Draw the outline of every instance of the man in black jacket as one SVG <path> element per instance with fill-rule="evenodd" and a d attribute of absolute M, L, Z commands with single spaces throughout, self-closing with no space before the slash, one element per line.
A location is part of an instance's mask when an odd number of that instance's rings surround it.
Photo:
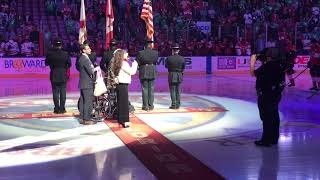
<path fill-rule="evenodd" d="M 100 62 L 100 64 L 101 70 L 105 72 L 106 74 L 108 71 L 109 64 L 112 58 L 113 58 L 114 52 L 117 48 L 116 46 L 117 44 L 116 40 L 112 39 L 110 43 L 110 49 L 104 52 L 104 53 Z"/>
<path fill-rule="evenodd" d="M 54 113 L 58 114 L 59 113 L 65 113 L 66 111 L 65 107 L 66 97 L 66 85 L 68 78 L 67 71 L 71 66 L 71 61 L 70 57 L 67 52 L 63 51 L 62 48 L 62 44 L 61 40 L 57 39 L 54 46 L 46 55 L 45 64 L 46 66 L 50 66 L 50 79 L 52 87 L 54 106 Z"/>
<path fill-rule="evenodd" d="M 141 83 L 142 89 L 142 96 L 143 104 L 142 109 L 147 111 L 149 110 L 153 110 L 154 108 L 154 81 L 156 77 L 157 73 L 156 67 L 159 54 L 158 51 L 151 49 L 153 41 L 151 40 L 147 40 L 144 50 L 138 52 L 136 60 L 138 62 L 139 68 L 139 78 Z"/>
<path fill-rule="evenodd" d="M 251 75 L 256 77 L 256 88 L 258 99 L 258 104 L 259 114 L 263 124 L 263 133 L 261 139 L 254 142 L 258 146 L 269 146 L 274 145 L 278 143 L 279 135 L 279 127 L 280 123 L 279 112 L 278 108 L 281 98 L 285 82 L 285 65 L 282 63 L 285 62 L 285 56 L 279 48 L 266 48 L 261 56 L 252 55 L 251 60 L 250 69 Z M 258 69 L 254 70 L 254 65 L 257 59 L 259 59 L 262 61 L 262 65 Z"/>
<path fill-rule="evenodd" d="M 80 116 L 79 116 L 81 125 L 82 124 L 87 125 L 95 124 L 96 122 L 92 119 L 93 101 L 94 81 L 95 83 L 94 75 L 95 69 L 88 55 L 92 52 L 88 44 L 82 44 L 80 48 L 82 52 L 82 54 L 80 58 L 79 57 L 78 68 L 80 75 L 79 81 L 80 95 L 79 106 Z"/>
<path fill-rule="evenodd" d="M 171 104 L 170 109 L 179 109 L 180 107 L 180 94 L 181 92 L 180 85 L 183 80 L 183 74 L 185 67 L 185 62 L 184 57 L 183 57 L 178 54 L 180 50 L 179 46 L 180 45 L 176 44 L 172 47 L 172 56 L 169 56 L 166 60 L 165 66 L 168 70 L 168 79 L 170 91 L 171 99 Z"/>

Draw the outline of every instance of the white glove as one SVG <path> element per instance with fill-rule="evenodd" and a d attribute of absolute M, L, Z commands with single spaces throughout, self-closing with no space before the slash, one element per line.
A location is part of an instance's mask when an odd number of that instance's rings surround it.
<path fill-rule="evenodd" d="M 252 54 L 254 55 L 251 55 L 250 64 L 250 73 L 252 77 L 255 77 L 254 71 L 255 69 L 255 65 L 257 58 L 256 54 Z"/>
<path fill-rule="evenodd" d="M 133 66 L 137 66 L 138 64 L 136 60 L 135 59 L 132 63 Z"/>
<path fill-rule="evenodd" d="M 96 71 L 100 70 L 100 66 L 98 66 L 94 68 L 94 71 Z"/>

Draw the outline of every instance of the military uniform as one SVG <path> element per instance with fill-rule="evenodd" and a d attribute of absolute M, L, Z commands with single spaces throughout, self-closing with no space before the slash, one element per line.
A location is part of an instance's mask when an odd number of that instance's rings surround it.
<path fill-rule="evenodd" d="M 254 71 L 256 78 L 256 88 L 258 99 L 258 105 L 260 117 L 263 123 L 263 132 L 262 137 L 260 141 L 255 141 L 256 145 L 268 146 L 272 144 L 277 144 L 279 137 L 279 125 L 280 121 L 278 108 L 281 98 L 281 94 L 283 90 L 285 81 L 285 67 L 279 62 L 282 60 L 274 61 L 274 60 L 263 64 L 259 68 Z M 283 56 L 279 54 L 272 57 L 280 57 Z M 280 51 L 276 52 L 280 54 Z"/>
<path fill-rule="evenodd" d="M 112 50 L 105 51 L 100 62 L 100 66 L 101 70 L 102 70 L 106 73 L 108 72 L 108 68 L 112 58 L 113 58 L 113 56 L 115 49 L 110 49 Z"/>
<path fill-rule="evenodd" d="M 112 39 L 110 42 L 110 49 L 104 52 L 104 53 L 100 62 L 100 68 L 106 73 L 108 73 L 108 68 L 112 58 L 113 58 L 117 43 L 115 39 Z"/>
<path fill-rule="evenodd" d="M 65 112 L 66 92 L 66 85 L 68 78 L 67 71 L 71 66 L 71 61 L 70 57 L 67 52 L 64 51 L 58 48 L 52 48 L 46 55 L 45 64 L 46 66 L 50 66 L 51 71 L 50 72 L 50 79 L 52 87 L 54 106 L 54 113 L 63 113 Z"/>
<path fill-rule="evenodd" d="M 181 92 L 180 85 L 183 80 L 183 72 L 185 68 L 185 61 L 183 57 L 179 55 L 171 55 L 173 56 L 169 56 L 166 60 L 165 66 L 168 70 L 168 81 L 170 90 L 171 102 L 172 102 L 170 108 L 173 109 L 178 109 L 180 106 L 180 94 Z"/>
<path fill-rule="evenodd" d="M 142 109 L 145 110 L 153 110 L 154 108 L 154 81 L 157 75 L 156 64 L 158 57 L 158 51 L 154 50 L 150 48 L 146 48 L 143 50 L 138 52 L 136 60 L 137 60 L 139 67 L 139 78 L 141 83 L 142 89 L 142 96 L 143 104 Z"/>

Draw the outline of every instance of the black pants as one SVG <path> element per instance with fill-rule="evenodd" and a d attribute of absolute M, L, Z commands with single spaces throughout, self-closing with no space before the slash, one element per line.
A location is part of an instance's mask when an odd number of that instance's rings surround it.
<path fill-rule="evenodd" d="M 57 83 L 51 82 L 52 88 L 53 97 L 54 105 L 55 106 L 54 109 L 56 111 L 61 111 L 65 110 L 66 94 L 66 83 Z"/>
<path fill-rule="evenodd" d="M 171 100 L 172 103 L 171 106 L 176 107 L 180 107 L 180 96 L 181 92 L 180 87 L 180 83 L 169 83 L 170 92 Z"/>
<path fill-rule="evenodd" d="M 80 114 L 79 118 L 82 119 L 87 120 L 91 120 L 92 116 L 93 104 L 93 89 L 81 89 L 80 92 L 79 109 Z"/>
<path fill-rule="evenodd" d="M 310 68 L 310 73 L 311 77 L 320 77 L 320 65 L 312 65 Z"/>
<path fill-rule="evenodd" d="M 129 122 L 129 109 L 128 102 L 129 104 L 128 97 L 128 84 L 124 84 L 120 83 L 121 84 L 118 84 L 116 88 L 117 96 L 117 103 L 118 117 L 118 122 L 121 123 Z"/>
<path fill-rule="evenodd" d="M 279 113 L 278 107 L 281 99 L 281 92 L 271 92 L 269 93 L 263 93 L 258 96 L 258 105 L 260 117 L 263 123 L 263 132 L 261 140 L 267 143 L 277 143 L 279 138 L 279 126 L 280 122 Z"/>
<path fill-rule="evenodd" d="M 143 108 L 154 108 L 154 79 L 142 79 L 144 80 L 139 80 L 141 81 L 142 89 L 142 94 Z"/>

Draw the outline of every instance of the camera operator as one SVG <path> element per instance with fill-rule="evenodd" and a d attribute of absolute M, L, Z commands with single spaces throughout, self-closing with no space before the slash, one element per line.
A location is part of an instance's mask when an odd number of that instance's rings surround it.
<path fill-rule="evenodd" d="M 256 90 L 258 98 L 258 102 L 259 114 L 263 124 L 263 131 L 262 138 L 254 142 L 257 146 L 265 146 L 267 147 L 278 143 L 279 133 L 279 127 L 280 121 L 278 108 L 281 98 L 281 94 L 283 90 L 285 81 L 285 65 L 283 64 L 285 61 L 285 56 L 280 49 L 280 48 L 265 48 L 260 54 L 253 54 L 251 57 L 250 72 L 252 76 L 256 77 Z M 255 66 L 256 60 L 260 60 L 263 64 L 255 70 Z"/>

